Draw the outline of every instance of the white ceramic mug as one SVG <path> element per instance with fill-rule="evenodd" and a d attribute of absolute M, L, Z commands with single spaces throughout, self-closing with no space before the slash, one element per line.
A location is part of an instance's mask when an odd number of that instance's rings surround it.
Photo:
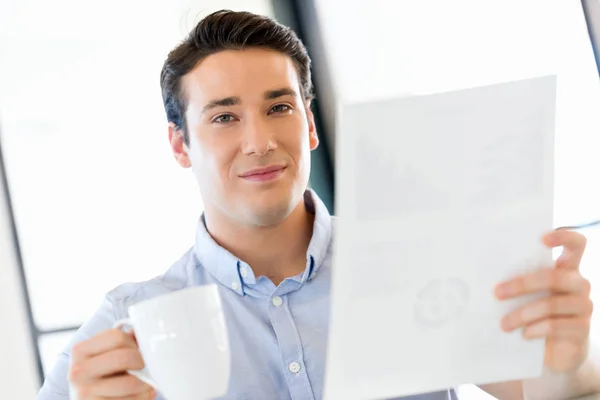
<path fill-rule="evenodd" d="M 120 328 L 131 327 L 135 334 L 147 371 L 127 371 L 156 389 L 168 400 L 201 400 L 217 398 L 225 395 L 228 387 L 231 365 L 231 358 L 228 335 L 217 285 L 195 286 L 140 302 L 128 308 L 130 318 L 117 321 L 114 326 Z"/>

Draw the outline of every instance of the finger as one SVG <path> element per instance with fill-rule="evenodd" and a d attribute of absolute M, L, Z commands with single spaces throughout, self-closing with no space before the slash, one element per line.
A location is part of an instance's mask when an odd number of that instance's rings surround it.
<path fill-rule="evenodd" d="M 502 319 L 501 324 L 502 328 L 506 331 L 511 331 L 526 325 L 529 325 L 547 318 L 556 317 L 576 316 L 589 317 L 593 311 L 593 306 L 592 302 L 588 297 L 572 295 L 556 295 L 549 296 L 536 300 L 517 309 L 508 314 Z"/>
<path fill-rule="evenodd" d="M 119 398 L 119 399 L 132 397 L 136 399 L 141 398 L 150 398 L 150 395 L 155 392 L 153 388 L 131 375 L 126 373 L 102 379 L 92 383 L 86 387 L 86 391 L 92 396 L 103 398 Z"/>
<path fill-rule="evenodd" d="M 155 400 L 157 393 L 154 391 L 150 391 L 152 392 L 148 392 L 141 394 L 125 397 L 120 397 L 117 399 L 122 400 Z M 109 398 L 106 400 L 116 400 L 113 398 Z"/>
<path fill-rule="evenodd" d="M 558 267 L 577 269 L 578 268 L 586 248 L 587 240 L 585 236 L 579 233 L 565 229 L 558 229 L 545 235 L 543 239 L 544 243 L 549 247 L 563 246 L 563 251 L 557 262 Z"/>
<path fill-rule="evenodd" d="M 527 326 L 523 330 L 523 336 L 527 339 L 545 338 L 572 339 L 581 340 L 586 338 L 589 336 L 590 326 L 590 318 L 583 317 L 579 318 L 570 318 L 549 318 Z"/>
<path fill-rule="evenodd" d="M 526 274 L 500 284 L 496 287 L 495 292 L 496 296 L 500 299 L 507 299 L 528 294 L 546 291 L 550 291 L 558 293 L 589 294 L 590 290 L 590 283 L 577 272 L 569 269 L 549 268 L 545 268 Z"/>
<path fill-rule="evenodd" d="M 157 392 L 153 390 L 153 391 L 128 396 L 108 397 L 99 397 L 95 396 L 90 398 L 81 399 L 84 400 L 139 400 L 156 400 Z"/>
<path fill-rule="evenodd" d="M 85 360 L 80 361 L 72 365 L 70 376 L 72 382 L 79 383 L 86 383 L 100 379 L 100 378 L 122 373 L 128 370 L 136 370 L 144 368 L 144 362 L 138 349 L 126 347 L 110 351 Z"/>
<path fill-rule="evenodd" d="M 156 392 L 152 392 L 154 393 L 145 393 L 143 394 L 124 397 L 118 397 L 118 400 L 155 400 L 156 396 Z M 101 400 L 117 400 L 114 398 L 104 398 Z"/>
<path fill-rule="evenodd" d="M 84 359 L 89 358 L 116 348 L 125 347 L 138 348 L 134 339 L 133 334 L 124 332 L 119 329 L 109 329 L 88 340 L 79 343 L 74 346 L 71 353 L 72 362 L 77 362 Z"/>

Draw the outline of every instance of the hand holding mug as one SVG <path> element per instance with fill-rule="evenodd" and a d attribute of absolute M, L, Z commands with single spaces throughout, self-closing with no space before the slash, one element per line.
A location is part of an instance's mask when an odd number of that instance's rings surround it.
<path fill-rule="evenodd" d="M 79 400 L 96 400 L 113 397 L 130 400 L 152 400 L 158 391 L 168 400 L 203 400 L 221 397 L 227 393 L 231 365 L 228 335 L 217 285 L 205 285 L 186 288 L 140 302 L 129 307 L 129 318 L 117 321 L 112 329 L 76 346 L 77 352 L 73 357 L 72 381 Z M 132 328 L 132 333 L 122 332 L 123 327 Z"/>
<path fill-rule="evenodd" d="M 156 396 L 156 391 L 149 385 L 126 373 L 128 369 L 140 369 L 144 367 L 144 363 L 136 342 L 132 334 L 124 332 L 118 329 L 109 329 L 88 340 L 81 342 L 74 346 L 71 357 L 71 364 L 69 374 L 72 396 L 79 400 L 94 400 L 106 398 L 128 400 L 153 400 Z"/>

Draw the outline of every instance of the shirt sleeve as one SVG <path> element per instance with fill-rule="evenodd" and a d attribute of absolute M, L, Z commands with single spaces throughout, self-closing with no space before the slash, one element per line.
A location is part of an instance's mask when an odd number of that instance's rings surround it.
<path fill-rule="evenodd" d="M 36 396 L 36 400 L 77 400 L 69 396 L 69 386 L 67 378 L 69 370 L 71 351 L 74 345 L 90 338 L 107 329 L 111 329 L 116 320 L 114 304 L 109 297 L 106 297 L 100 308 L 88 321 L 84 323 L 74 335 L 70 342 L 59 357 L 53 369 L 49 372 L 45 378 L 44 384 Z"/>

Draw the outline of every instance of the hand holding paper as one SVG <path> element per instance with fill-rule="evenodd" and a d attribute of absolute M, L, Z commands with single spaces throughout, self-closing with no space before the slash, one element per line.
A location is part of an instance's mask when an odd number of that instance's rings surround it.
<path fill-rule="evenodd" d="M 497 286 L 496 293 L 499 299 L 509 299 L 538 292 L 550 292 L 550 295 L 527 304 L 507 314 L 502 320 L 502 327 L 507 331 L 523 328 L 523 336 L 529 339 L 540 338 L 546 339 L 545 350 L 545 365 L 555 372 L 573 372 L 585 361 L 587 354 L 593 304 L 590 298 L 590 282 L 579 273 L 579 266 L 586 244 L 586 238 L 578 233 L 565 230 L 558 230 L 550 233 L 543 238 L 548 247 L 564 246 L 563 254 L 557 260 L 554 267 L 542 269 L 510 280 Z"/>

